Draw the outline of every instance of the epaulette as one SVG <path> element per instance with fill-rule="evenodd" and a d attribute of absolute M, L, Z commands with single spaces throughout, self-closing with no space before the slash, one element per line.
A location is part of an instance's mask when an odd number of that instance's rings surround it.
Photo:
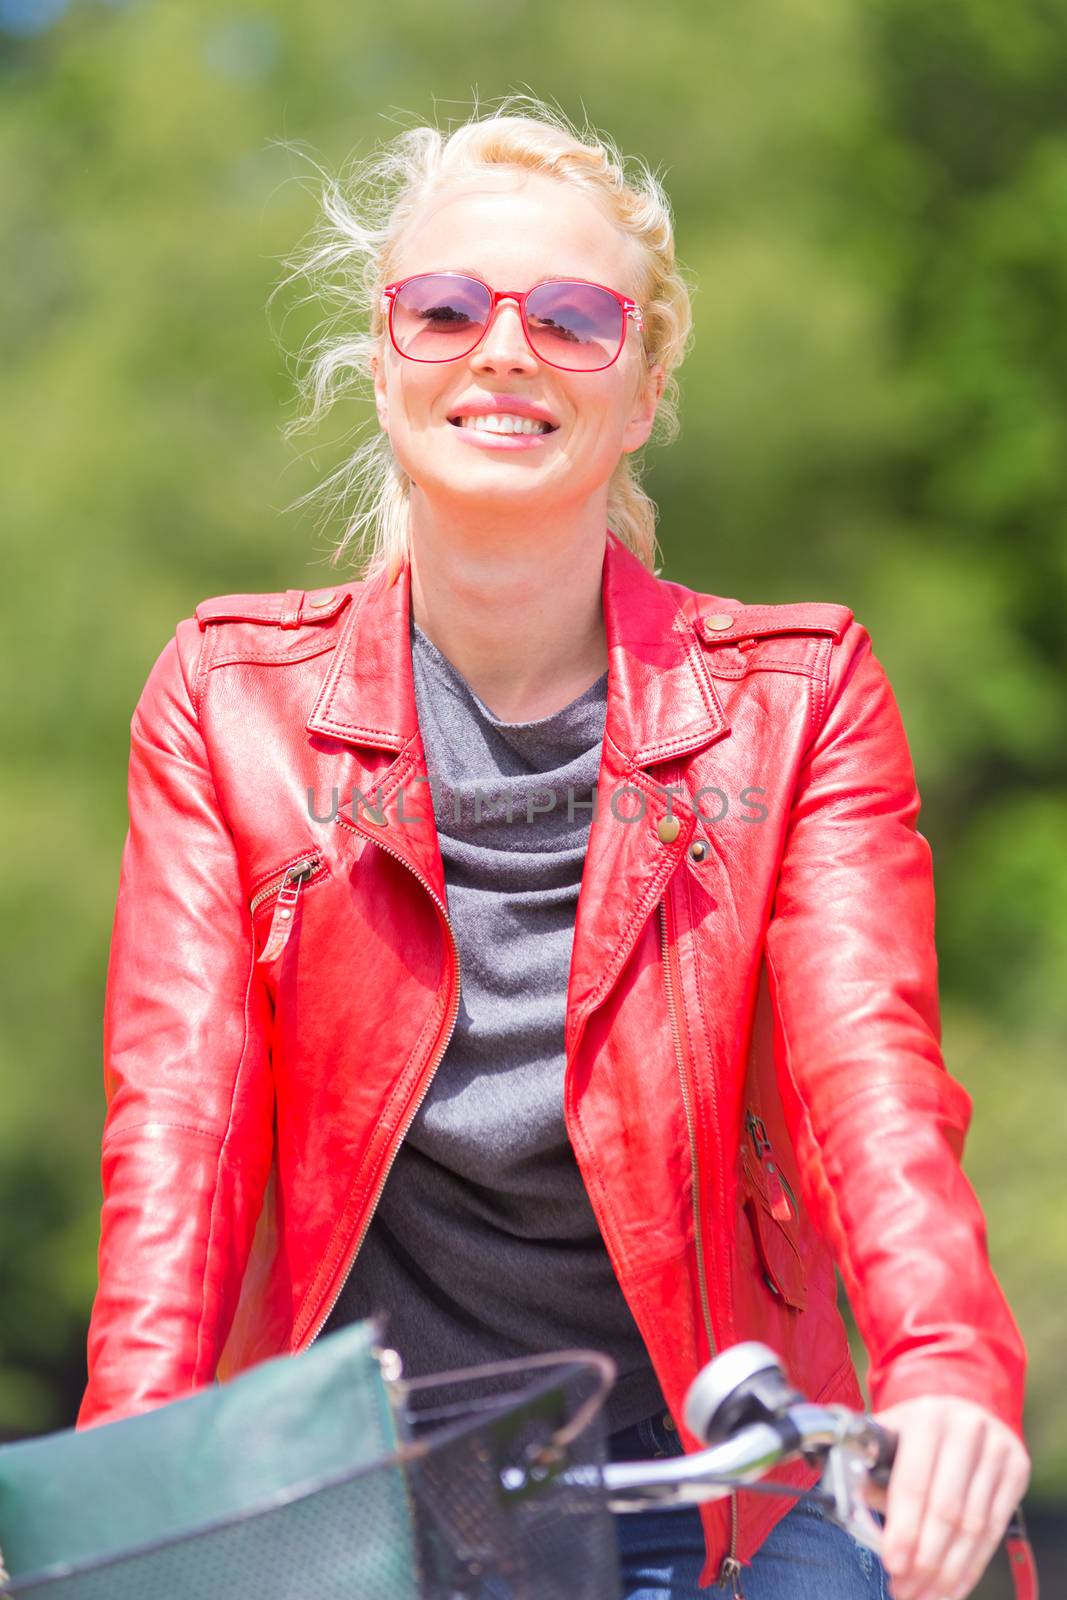
<path fill-rule="evenodd" d="M 702 637 L 710 644 L 724 644 L 740 640 L 780 634 L 808 633 L 829 634 L 839 643 L 855 614 L 849 607 L 829 602 L 798 602 L 773 605 L 724 606 L 723 610 L 709 610 L 701 614 L 698 625 Z"/>
<path fill-rule="evenodd" d="M 256 623 L 289 629 L 332 620 L 352 598 L 352 587 L 310 591 L 293 589 L 283 592 L 256 594 L 232 594 L 205 599 L 195 607 L 195 615 L 201 631 L 210 623 L 239 621 Z"/>

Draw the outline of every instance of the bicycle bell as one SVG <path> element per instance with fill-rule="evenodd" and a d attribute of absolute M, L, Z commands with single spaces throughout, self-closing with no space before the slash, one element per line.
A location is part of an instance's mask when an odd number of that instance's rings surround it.
<path fill-rule="evenodd" d="M 689 1387 L 684 1401 L 683 1414 L 686 1428 L 705 1444 L 713 1445 L 733 1436 L 739 1428 L 755 1423 L 772 1421 L 787 1407 L 803 1400 L 803 1395 L 790 1387 L 779 1359 L 769 1347 L 757 1341 L 745 1341 L 723 1350 L 700 1371 Z"/>

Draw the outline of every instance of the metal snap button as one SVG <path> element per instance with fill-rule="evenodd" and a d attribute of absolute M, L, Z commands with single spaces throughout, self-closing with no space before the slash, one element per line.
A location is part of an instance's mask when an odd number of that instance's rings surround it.
<path fill-rule="evenodd" d="M 308 604 L 313 607 L 321 607 L 330 604 L 335 598 L 335 591 L 331 591 L 323 595 L 313 597 L 308 600 Z"/>
<path fill-rule="evenodd" d="M 731 627 L 733 623 L 734 619 L 732 615 L 724 614 L 711 614 L 704 617 L 705 626 L 717 631 L 722 631 Z"/>
<path fill-rule="evenodd" d="M 681 824 L 676 816 L 665 816 L 657 823 L 657 831 L 659 839 L 664 843 L 670 844 L 676 839 L 681 829 Z"/>
<path fill-rule="evenodd" d="M 690 845 L 689 852 L 690 858 L 696 862 L 700 862 L 704 860 L 707 855 L 707 846 L 705 841 L 697 839 Z"/>
<path fill-rule="evenodd" d="M 663 1417 L 663 1426 L 667 1432 L 675 1432 L 675 1424 L 673 1418 L 669 1413 L 665 1413 Z"/>

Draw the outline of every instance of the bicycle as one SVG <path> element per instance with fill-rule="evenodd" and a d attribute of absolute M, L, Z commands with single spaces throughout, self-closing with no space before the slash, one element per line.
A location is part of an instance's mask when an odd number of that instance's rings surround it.
<path fill-rule="evenodd" d="M 801 1457 L 824 1468 L 818 1487 L 806 1493 L 820 1499 L 829 1517 L 878 1554 L 882 1532 L 861 1494 L 867 1478 L 887 1483 L 897 1439 L 864 1413 L 810 1403 L 790 1387 L 773 1351 L 752 1341 L 723 1351 L 698 1374 L 685 1397 L 684 1421 L 706 1448 L 687 1456 L 649 1461 L 606 1462 L 602 1406 L 616 1374 L 610 1358 L 594 1352 L 570 1352 L 405 1380 L 397 1356 L 383 1352 L 401 1423 L 399 1450 L 369 1467 L 288 1490 L 252 1511 L 76 1568 L 50 1569 L 0 1586 L 3 1595 L 55 1600 L 261 1600 L 486 1600 L 619 1600 L 614 1516 L 667 1507 L 690 1507 L 744 1488 L 804 1498 L 799 1490 L 759 1482 L 775 1465 Z M 1033 1558 L 1012 1566 L 1019 1600 L 1037 1600 Z M 1019 1511 L 1014 1536 L 1029 1553 Z M 517 1397 L 506 1383 L 523 1385 Z"/>

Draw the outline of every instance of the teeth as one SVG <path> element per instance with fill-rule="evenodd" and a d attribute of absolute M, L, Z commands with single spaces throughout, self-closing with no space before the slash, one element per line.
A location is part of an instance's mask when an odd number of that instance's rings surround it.
<path fill-rule="evenodd" d="M 483 416 L 466 416 L 460 419 L 460 426 L 500 434 L 541 434 L 549 431 L 549 425 L 539 420 L 507 414 L 491 414 Z"/>

